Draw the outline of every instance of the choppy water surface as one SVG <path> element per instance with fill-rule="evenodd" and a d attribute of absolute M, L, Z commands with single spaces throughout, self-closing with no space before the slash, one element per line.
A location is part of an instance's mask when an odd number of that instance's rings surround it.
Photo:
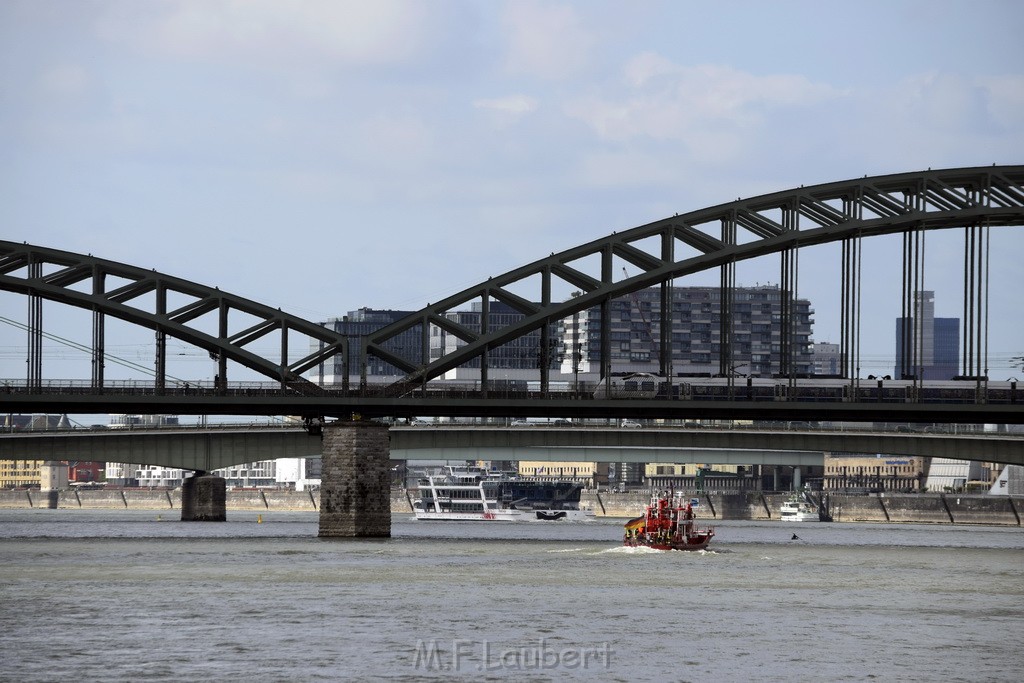
<path fill-rule="evenodd" d="M 391 540 L 317 539 L 317 513 L 253 513 L 231 512 L 227 523 L 181 523 L 173 512 L 0 510 L 0 680 L 153 681 L 517 680 L 680 681 L 1019 681 L 1024 663 L 1017 641 L 1024 618 L 1024 530 L 1013 528 L 741 522 L 720 523 L 710 552 L 664 552 L 621 548 L 621 519 L 582 523 L 424 523 L 396 514 Z"/>

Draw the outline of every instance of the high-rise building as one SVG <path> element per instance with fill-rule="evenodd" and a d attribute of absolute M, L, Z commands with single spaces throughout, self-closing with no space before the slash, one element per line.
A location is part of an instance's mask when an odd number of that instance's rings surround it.
<path fill-rule="evenodd" d="M 915 293 L 914 308 L 915 316 L 896 318 L 896 362 L 894 370 L 894 378 L 916 378 L 926 380 L 947 380 L 959 375 L 959 318 L 938 318 L 934 316 L 935 300 L 933 291 L 920 291 Z"/>
<path fill-rule="evenodd" d="M 767 376 L 785 371 L 807 376 L 813 372 L 812 311 L 808 299 L 786 302 L 780 287 L 768 285 L 734 290 L 730 368 L 738 374 Z M 678 375 L 715 374 L 721 371 L 721 291 L 715 287 L 681 287 L 671 289 L 671 348 L 673 372 Z M 610 336 L 612 372 L 660 372 L 661 289 L 657 286 L 611 300 Z M 587 375 L 599 372 L 601 331 L 600 310 L 594 307 L 552 324 L 549 329 L 549 370 L 565 374 Z M 502 370 L 509 379 L 536 378 L 542 355 L 542 336 L 539 328 L 488 351 L 488 369 Z M 413 313 L 363 308 L 321 324 L 350 338 L 348 364 L 349 380 L 358 379 L 361 338 Z M 388 351 L 419 366 L 422 349 L 422 331 L 416 326 L 387 342 Z M 429 358 L 430 362 L 456 351 L 465 341 L 439 326 L 430 327 Z M 487 330 L 492 332 L 518 323 L 525 315 L 502 302 L 491 301 L 488 308 Z M 483 309 L 480 302 L 473 302 L 468 310 L 446 312 L 446 318 L 475 333 L 482 330 Z M 326 384 L 341 383 L 343 370 L 340 357 L 311 370 L 309 379 Z M 372 357 L 367 359 L 367 376 L 399 376 L 404 374 L 386 362 Z M 449 380 L 480 373 L 481 359 L 477 355 L 446 376 Z M 793 325 L 783 331 L 782 313 L 788 302 Z M 788 338 L 790 357 L 784 360 L 783 340 Z M 501 379 L 492 372 L 491 381 Z"/>
<path fill-rule="evenodd" d="M 841 375 L 843 371 L 841 361 L 840 345 L 827 342 L 818 342 L 813 344 L 813 354 L 814 374 L 821 376 L 834 376 Z"/>
<path fill-rule="evenodd" d="M 731 304 L 733 320 L 729 369 L 737 374 L 768 376 L 784 372 L 807 375 L 813 372 L 812 309 L 808 299 L 785 300 L 786 294 L 778 286 L 735 287 Z M 671 289 L 670 351 L 672 372 L 677 376 L 720 373 L 721 369 L 722 340 L 721 325 L 722 291 L 716 287 L 677 287 Z M 653 287 L 611 300 L 609 322 L 612 372 L 660 372 L 661 306 L 661 287 Z M 601 329 L 600 310 L 593 307 L 563 320 L 563 359 L 561 369 L 563 373 L 595 373 L 599 371 Z M 791 328 L 784 331 L 782 321 L 785 303 L 790 303 Z M 790 357 L 784 358 L 783 340 L 788 336 Z"/>
<path fill-rule="evenodd" d="M 381 310 L 362 308 L 341 318 L 332 318 L 320 324 L 349 338 L 348 370 L 350 382 L 357 382 L 361 373 L 360 365 L 361 338 L 415 313 L 411 311 Z M 541 350 L 541 330 L 536 330 L 488 351 L 488 368 L 508 370 L 533 370 L 535 375 L 540 362 Z M 385 346 L 390 352 L 417 365 L 421 364 L 422 342 L 421 330 L 416 326 L 388 341 Z M 438 326 L 431 326 L 429 341 L 429 360 L 433 361 L 455 351 L 466 343 L 462 339 Z M 488 308 L 487 329 L 492 332 L 517 323 L 524 318 L 524 314 L 501 302 L 491 301 Z M 483 308 L 481 302 L 473 302 L 468 310 L 446 312 L 445 317 L 459 325 L 476 333 L 482 331 Z M 312 381 L 325 384 L 341 384 L 343 367 L 341 358 L 336 358 L 313 369 L 308 376 Z M 371 356 L 367 360 L 367 378 L 396 378 L 406 374 L 389 363 Z M 558 324 L 553 324 L 550 329 L 551 345 L 550 368 L 557 369 L 559 356 L 557 352 Z M 480 356 L 468 360 L 458 369 L 479 376 Z M 466 373 L 450 372 L 448 378 L 457 379 Z M 492 381 L 498 378 L 492 374 Z"/>
<path fill-rule="evenodd" d="M 360 361 L 362 338 L 412 314 L 412 311 L 378 310 L 364 307 L 339 318 L 332 318 L 320 324 L 348 338 L 349 344 L 347 361 L 349 378 L 357 384 L 362 372 Z M 388 351 L 419 365 L 421 350 L 421 332 L 415 328 L 401 333 L 384 345 Z M 315 367 L 308 376 L 311 381 L 321 384 L 341 384 L 343 377 L 343 359 L 336 355 L 328 362 Z M 405 374 L 389 363 L 370 355 L 367 359 L 366 376 L 378 376 L 399 377 Z M 311 352 L 317 351 L 314 340 Z"/>
<path fill-rule="evenodd" d="M 537 370 L 540 364 L 541 352 L 541 331 L 537 329 L 488 351 L 488 369 Z M 487 329 L 491 332 L 516 324 L 524 318 L 524 314 L 502 302 L 493 301 L 489 303 Z M 453 352 L 465 344 L 463 340 L 443 329 L 434 327 L 431 332 L 430 347 L 431 360 L 436 359 Z M 446 313 L 446 317 L 459 325 L 475 332 L 480 332 L 483 315 L 481 302 L 473 302 L 469 311 L 453 311 Z M 549 329 L 549 338 L 553 347 L 549 355 L 549 369 L 557 369 L 559 357 L 557 352 L 558 324 L 552 324 Z M 462 364 L 463 368 L 481 368 L 481 358 L 477 356 Z"/>

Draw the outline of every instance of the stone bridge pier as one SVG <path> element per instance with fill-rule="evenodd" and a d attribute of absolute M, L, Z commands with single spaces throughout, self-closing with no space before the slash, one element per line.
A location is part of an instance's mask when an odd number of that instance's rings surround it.
<path fill-rule="evenodd" d="M 389 468 L 390 439 L 387 425 L 368 421 L 339 421 L 323 424 L 322 466 L 320 500 L 319 537 L 391 537 L 390 483 Z"/>
<path fill-rule="evenodd" d="M 221 477 L 200 470 L 195 472 L 193 476 L 185 479 L 182 486 L 181 515 L 181 521 L 226 521 L 226 481 Z"/>

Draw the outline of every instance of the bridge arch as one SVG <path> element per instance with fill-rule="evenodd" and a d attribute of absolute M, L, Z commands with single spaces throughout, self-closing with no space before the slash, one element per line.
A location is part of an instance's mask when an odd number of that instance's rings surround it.
<path fill-rule="evenodd" d="M 302 373 L 339 354 L 344 358 L 348 347 L 346 338 L 322 326 L 248 299 L 156 271 L 85 255 L 22 243 L 0 241 L 0 289 L 29 295 L 30 313 L 29 334 L 38 336 L 42 334 L 37 305 L 30 302 L 34 299 L 45 299 L 93 311 L 93 387 L 103 386 L 103 316 L 110 316 L 156 331 L 156 381 L 158 390 L 165 384 L 166 335 L 208 351 L 218 363 L 220 378 L 227 379 L 227 361 L 230 360 L 303 393 L 316 391 L 315 385 L 302 377 Z M 296 361 L 288 362 L 287 336 L 290 331 L 298 332 L 320 342 L 319 349 Z M 277 334 L 281 341 L 281 355 L 276 358 L 267 358 L 250 350 L 247 346 L 271 334 Z M 41 357 L 31 349 L 39 341 L 30 341 L 29 386 L 39 383 Z M 215 316 L 216 333 L 207 332 L 193 323 L 209 315 Z M 233 329 L 230 322 L 237 317 L 247 320 L 243 329 Z"/>
<path fill-rule="evenodd" d="M 664 286 L 674 278 L 766 255 L 783 255 L 783 289 L 786 284 L 787 255 L 800 247 L 836 242 L 844 243 L 844 268 L 858 267 L 856 241 L 864 237 L 945 229 L 1024 225 L 1024 166 L 995 166 L 915 172 L 864 178 L 798 188 L 723 204 L 663 219 L 584 244 L 502 274 L 435 303 L 367 337 L 364 350 L 407 372 L 406 383 L 427 382 L 491 349 L 540 329 L 540 354 L 552 348 L 546 337 L 548 324 L 590 308 L 607 305 L 610 300 L 658 284 Z M 385 345 L 402 333 L 418 328 L 426 341 L 432 326 L 458 337 L 464 345 L 431 361 L 425 341 L 419 364 L 388 351 Z M 479 301 L 485 316 L 490 300 L 502 302 L 524 315 L 520 321 L 497 330 L 471 330 L 445 317 L 445 312 Z M 578 296 L 562 301 L 552 301 L 552 286 L 558 280 L 578 289 Z M 528 280 L 537 283 L 535 298 L 526 299 L 509 288 Z M 637 269 L 639 274 L 618 279 L 613 265 L 615 257 Z M 589 258 L 600 261 L 599 274 L 593 275 L 574 265 Z M 606 358 L 601 364 L 603 377 L 608 369 Z M 741 230 L 750 240 L 738 240 Z M 548 367 L 544 355 L 540 367 Z"/>

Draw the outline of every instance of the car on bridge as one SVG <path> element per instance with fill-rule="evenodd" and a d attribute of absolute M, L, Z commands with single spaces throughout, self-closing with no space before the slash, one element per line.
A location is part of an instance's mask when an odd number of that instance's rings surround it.
<path fill-rule="evenodd" d="M 625 419 L 621 421 L 620 426 L 622 428 L 640 428 L 643 426 L 639 422 L 632 420 Z"/>

